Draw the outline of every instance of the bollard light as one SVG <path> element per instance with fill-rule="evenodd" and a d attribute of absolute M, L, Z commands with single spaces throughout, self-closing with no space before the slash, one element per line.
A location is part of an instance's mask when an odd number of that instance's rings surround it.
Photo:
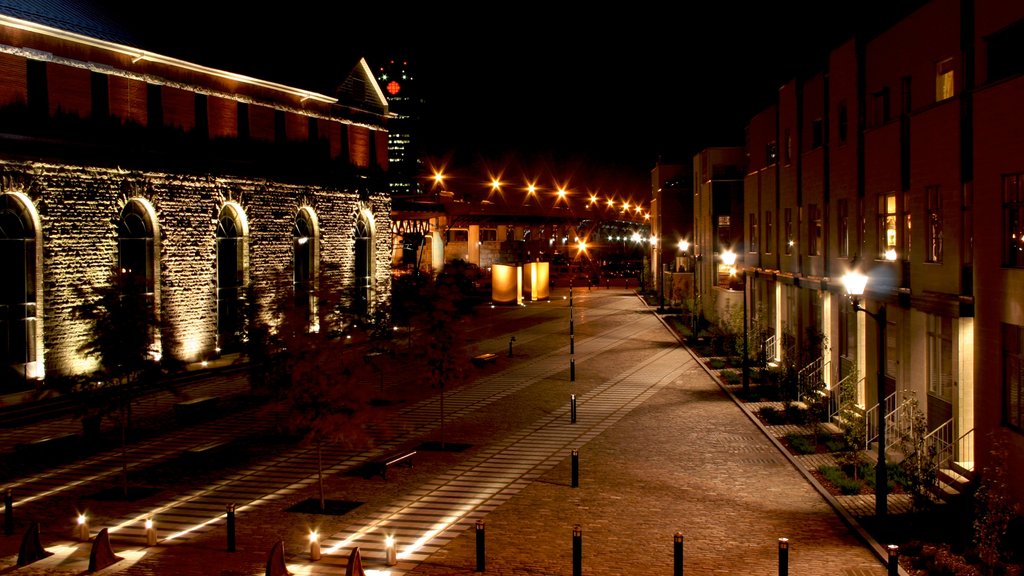
<path fill-rule="evenodd" d="M 485 572 L 485 523 L 481 520 L 477 520 L 475 525 L 476 531 L 476 572 Z"/>
<path fill-rule="evenodd" d="M 898 560 L 899 552 L 899 546 L 891 544 L 887 546 L 888 557 L 887 564 L 887 576 L 897 576 L 899 572 L 899 564 Z"/>
<path fill-rule="evenodd" d="M 90 541 L 90 531 L 87 522 L 87 517 L 84 513 L 80 513 L 77 518 L 77 524 L 76 531 L 78 540 L 84 542 Z"/>
<path fill-rule="evenodd" d="M 779 554 L 778 559 L 778 565 L 779 569 L 778 574 L 780 576 L 788 576 L 788 538 L 779 538 L 778 543 Z"/>
<path fill-rule="evenodd" d="M 226 504 L 226 519 L 227 541 L 227 552 L 235 552 L 236 548 L 235 541 L 235 503 Z"/>
<path fill-rule="evenodd" d="M 157 536 L 154 521 L 151 517 L 146 519 L 145 524 L 145 528 L 146 542 L 147 546 L 153 546 L 157 544 Z"/>
<path fill-rule="evenodd" d="M 321 559 L 321 551 L 318 532 L 314 530 L 309 533 L 310 549 L 310 557 L 311 561 L 316 561 Z"/>
<path fill-rule="evenodd" d="M 573 567 L 572 572 L 573 576 L 581 576 L 582 572 L 582 529 L 580 524 L 575 524 L 572 529 L 573 543 Z"/>
<path fill-rule="evenodd" d="M 680 532 L 676 531 L 673 538 L 674 550 L 674 570 L 673 572 L 674 576 L 683 576 L 683 551 L 684 535 Z"/>
<path fill-rule="evenodd" d="M 385 538 L 385 562 L 387 566 L 393 566 L 397 564 L 397 555 L 395 541 L 394 537 L 388 534 Z"/>
<path fill-rule="evenodd" d="M 571 393 L 571 423 L 576 423 L 577 410 L 576 407 L 576 395 Z"/>
<path fill-rule="evenodd" d="M 578 450 L 574 449 L 571 453 L 572 475 L 571 485 L 574 489 L 579 486 L 579 454 Z"/>

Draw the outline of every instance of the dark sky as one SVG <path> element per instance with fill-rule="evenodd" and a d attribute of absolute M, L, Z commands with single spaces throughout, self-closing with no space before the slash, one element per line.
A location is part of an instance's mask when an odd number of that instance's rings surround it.
<path fill-rule="evenodd" d="M 112 3 L 119 17 L 162 23 L 158 30 L 171 54 L 209 65 L 327 93 L 364 57 L 373 69 L 391 57 L 410 60 L 426 99 L 428 157 L 455 174 L 473 174 L 506 166 L 505 179 L 540 178 L 539 186 L 556 179 L 589 189 L 632 188 L 649 191 L 650 171 L 660 156 L 667 161 L 690 157 L 704 147 L 743 145 L 743 128 L 752 115 L 768 106 L 780 85 L 823 60 L 827 50 L 852 35 L 855 29 L 877 27 L 883 16 L 921 3 L 910 0 L 667 3 L 617 2 L 601 7 L 595 3 L 515 2 L 442 4 L 418 3 L 404 11 L 398 3 L 274 3 L 264 10 L 255 3 L 178 0 L 157 13 L 136 2 Z"/>

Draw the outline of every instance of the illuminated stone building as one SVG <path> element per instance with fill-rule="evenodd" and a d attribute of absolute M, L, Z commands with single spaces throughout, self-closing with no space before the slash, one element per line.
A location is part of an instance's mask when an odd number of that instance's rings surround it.
<path fill-rule="evenodd" d="M 782 85 L 776 103 L 748 123 L 748 168 L 744 188 L 745 277 L 752 310 L 762 310 L 771 357 L 785 359 L 809 350 L 816 356 L 801 368 L 801 385 L 820 387 L 831 397 L 850 397 L 872 418 L 884 410 L 888 444 L 906 437 L 915 412 L 927 422 L 927 444 L 936 450 L 940 468 L 968 476 L 994 466 L 1004 466 L 1015 501 L 1024 502 L 1024 388 L 1024 158 L 1024 119 L 1019 104 L 1024 98 L 1024 71 L 1019 54 L 1024 42 L 1024 4 L 932 0 L 874 36 L 851 39 L 831 50 L 824 71 Z M 869 276 L 860 313 L 851 305 L 842 279 L 851 270 Z M 993 450 L 998 442 L 1007 450 L 1003 455 Z"/>
<path fill-rule="evenodd" d="M 73 316 L 79 292 L 107 282 L 113 265 L 128 270 L 144 282 L 162 325 L 153 345 L 162 358 L 191 363 L 239 349 L 238 325 L 247 293 L 266 303 L 283 276 L 298 293 L 326 281 L 346 289 L 354 309 L 369 315 L 390 298 L 391 226 L 387 186 L 387 104 L 366 62 L 358 62 L 333 95 L 322 94 L 241 75 L 145 50 L 102 28 L 72 7 L 53 18 L 30 2 L 0 9 L 0 252 L 5 273 L 0 278 L 0 396 L 39 386 L 47 375 L 85 374 L 97 366 L 78 351 L 90 336 L 88 326 Z"/>

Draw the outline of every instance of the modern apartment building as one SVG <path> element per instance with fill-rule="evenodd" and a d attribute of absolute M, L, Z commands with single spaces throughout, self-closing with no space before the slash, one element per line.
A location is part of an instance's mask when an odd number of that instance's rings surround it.
<path fill-rule="evenodd" d="M 937 447 L 942 465 L 969 472 L 1005 465 L 1010 478 L 1024 478 L 1024 178 L 1024 117 L 1018 104 L 1024 99 L 1024 4 L 989 1 L 933 0 L 873 37 L 854 38 L 832 50 L 826 70 L 782 85 L 775 103 L 750 120 L 746 147 L 749 160 L 743 191 L 744 275 L 751 308 L 765 311 L 761 319 L 776 358 L 811 349 L 815 359 L 804 368 L 833 395 L 849 389 L 870 418 L 881 408 L 891 437 L 905 432 L 914 412 L 926 417 L 930 445 Z M 860 312 L 852 306 L 842 278 L 850 271 L 868 276 Z M 1014 498 L 1024 503 L 1024 482 L 1010 482 Z M 995 458 L 996 442 L 1006 449 L 1006 457 Z"/>

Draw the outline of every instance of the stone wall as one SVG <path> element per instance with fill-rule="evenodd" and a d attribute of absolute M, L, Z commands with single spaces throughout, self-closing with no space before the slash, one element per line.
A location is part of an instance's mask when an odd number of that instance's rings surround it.
<path fill-rule="evenodd" d="M 372 215 L 374 292 L 371 307 L 389 303 L 392 247 L 389 194 L 385 191 L 371 192 L 315 186 L 300 186 L 262 180 L 140 172 L 80 166 L 0 161 L 0 193 L 19 193 L 30 200 L 41 224 L 42 258 L 39 270 L 43 280 L 41 300 L 42 357 L 47 375 L 86 373 L 95 367 L 95 361 L 78 352 L 90 336 L 88 326 L 73 318 L 73 309 L 81 299 L 81 292 L 106 282 L 117 259 L 117 225 L 122 207 L 135 197 L 146 201 L 155 209 L 159 266 L 157 296 L 161 320 L 168 325 L 161 342 L 162 353 L 185 363 L 214 357 L 217 336 L 216 273 L 216 225 L 221 208 L 230 201 L 242 208 L 248 226 L 247 281 L 255 285 L 257 297 L 269 301 L 268 288 L 275 285 L 275 276 L 282 274 L 291 279 L 293 222 L 299 209 L 308 205 L 316 215 L 320 229 L 319 262 L 322 270 L 337 265 L 342 272 L 330 280 L 349 286 L 353 282 L 354 226 L 361 214 Z"/>

